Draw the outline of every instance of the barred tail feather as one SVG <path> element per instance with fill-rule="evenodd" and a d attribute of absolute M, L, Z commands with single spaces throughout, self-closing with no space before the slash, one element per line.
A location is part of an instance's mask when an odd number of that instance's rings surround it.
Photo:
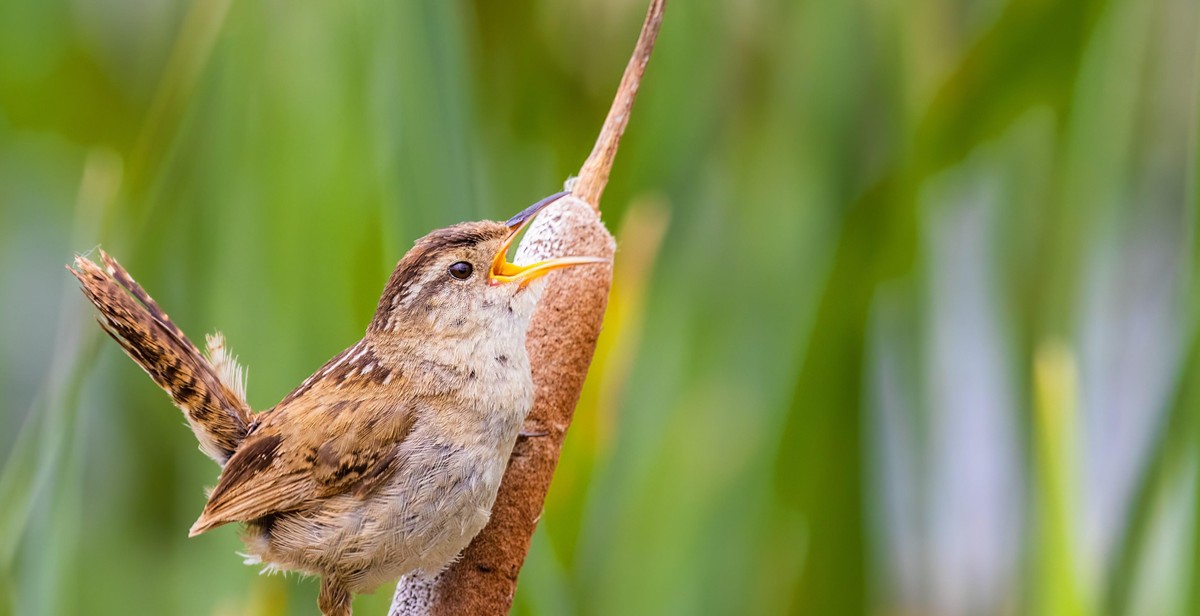
<path fill-rule="evenodd" d="M 104 268 L 82 256 L 76 257 L 73 268 L 68 268 L 81 283 L 83 292 L 101 313 L 100 325 L 171 397 L 184 414 L 199 441 L 201 450 L 223 466 L 244 438 L 251 420 L 251 411 L 245 399 L 241 368 L 227 351 L 219 334 L 208 340 L 208 359 L 186 337 L 153 300 L 112 257 L 100 250 Z"/>

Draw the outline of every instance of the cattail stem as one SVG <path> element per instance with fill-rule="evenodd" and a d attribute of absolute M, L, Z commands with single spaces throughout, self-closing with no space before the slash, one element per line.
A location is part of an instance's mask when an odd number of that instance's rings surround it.
<path fill-rule="evenodd" d="M 600 199 L 607 182 L 620 140 L 625 130 L 640 83 L 654 47 L 662 21 L 666 0 L 652 0 L 633 53 L 627 65 L 613 101 L 592 151 L 581 168 L 580 173 L 572 188 L 572 194 L 590 205 L 598 211 Z"/>
<path fill-rule="evenodd" d="M 550 278 L 531 322 L 527 343 L 536 393 L 534 405 L 526 421 L 525 433 L 538 435 L 520 439 L 513 452 L 487 527 L 475 538 L 456 562 L 432 581 L 413 577 L 400 580 L 391 609 L 392 616 L 435 616 L 457 614 L 506 614 L 511 606 L 518 577 L 543 507 L 546 495 L 594 353 L 612 282 L 612 266 L 569 268 Z M 517 252 L 516 261 L 523 264 L 568 253 L 613 258 L 616 243 L 599 218 L 599 201 L 661 23 L 665 0 L 652 0 L 643 29 L 595 146 L 566 197 L 547 207 L 529 228 Z"/>

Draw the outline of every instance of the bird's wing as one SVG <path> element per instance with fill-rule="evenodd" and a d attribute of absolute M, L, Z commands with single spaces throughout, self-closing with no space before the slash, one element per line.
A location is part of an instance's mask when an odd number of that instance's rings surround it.
<path fill-rule="evenodd" d="M 267 412 L 226 465 L 200 517 L 189 532 L 192 536 L 228 522 L 253 520 L 275 513 L 303 510 L 320 499 L 345 493 L 366 495 L 392 475 L 404 463 L 400 446 L 413 428 L 416 416 L 413 403 L 394 399 L 362 398 L 353 383 L 328 384 L 320 382 L 308 385 L 311 390 Z"/>

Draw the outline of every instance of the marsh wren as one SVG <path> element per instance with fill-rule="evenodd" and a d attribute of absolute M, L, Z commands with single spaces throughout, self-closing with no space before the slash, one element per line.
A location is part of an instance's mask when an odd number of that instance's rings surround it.
<path fill-rule="evenodd" d="M 104 268 L 80 256 L 71 270 L 102 315 L 100 324 L 182 409 L 203 450 L 224 468 L 190 536 L 230 522 L 243 523 L 248 563 L 322 577 L 318 605 L 325 616 L 350 615 L 352 595 L 407 574 L 434 575 L 451 562 L 486 524 L 510 455 L 532 401 L 533 389 L 524 340 L 545 274 L 562 267 L 609 262 L 585 256 L 559 258 L 519 267 L 505 257 L 517 234 L 541 209 L 566 193 L 559 193 L 534 204 L 505 223 L 488 221 L 462 223 L 427 234 L 397 263 L 363 338 L 327 362 L 273 408 L 254 415 L 245 401 L 242 373 L 219 334 L 208 338 L 208 354 L 202 354 L 116 261 L 102 252 Z"/>

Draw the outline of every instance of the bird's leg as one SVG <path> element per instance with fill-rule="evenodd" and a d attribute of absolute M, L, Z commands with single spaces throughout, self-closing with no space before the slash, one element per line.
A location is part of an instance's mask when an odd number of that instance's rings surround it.
<path fill-rule="evenodd" d="M 337 579 L 331 576 L 323 576 L 318 597 L 318 605 L 323 616 L 351 616 L 352 597 L 347 588 Z"/>

